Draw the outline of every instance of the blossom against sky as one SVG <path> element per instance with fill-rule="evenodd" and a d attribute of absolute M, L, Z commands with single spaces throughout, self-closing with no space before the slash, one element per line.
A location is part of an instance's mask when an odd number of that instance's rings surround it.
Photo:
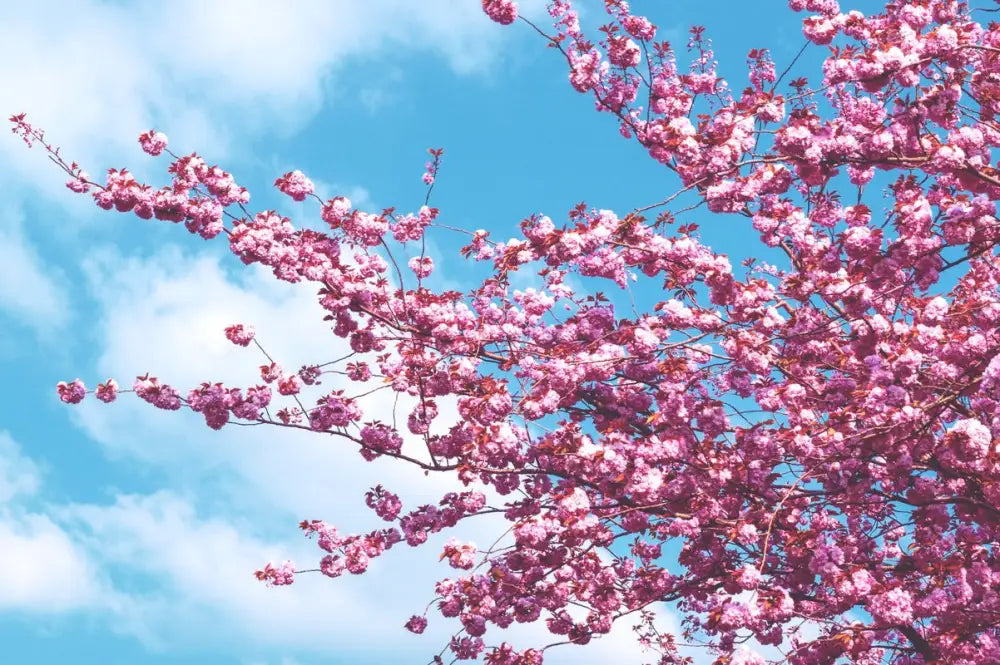
<path fill-rule="evenodd" d="M 172 418 L 132 399 L 68 408 L 55 397 L 57 380 L 118 378 L 122 382 L 149 370 L 183 387 L 210 377 L 238 381 L 254 371 L 260 358 L 227 342 L 221 330 L 235 321 L 252 323 L 269 350 L 291 367 L 335 353 L 338 342 L 327 330 L 310 290 L 276 283 L 265 274 L 242 268 L 219 244 L 205 243 L 171 226 L 103 212 L 64 188 L 61 173 L 10 135 L 0 145 L 0 361 L 7 368 L 0 421 L 0 634 L 11 662 L 146 663 L 380 663 L 403 655 L 420 659 L 443 645 L 448 627 L 439 617 L 420 638 L 403 631 L 401 624 L 433 598 L 433 581 L 448 574 L 435 546 L 395 549 L 362 578 L 308 578 L 288 589 L 266 589 L 251 574 L 267 560 L 310 559 L 315 550 L 294 527 L 300 519 L 333 518 L 346 529 L 371 527 L 362 493 L 382 481 L 413 501 L 438 498 L 441 481 L 383 461 L 368 466 L 323 438 L 244 428 L 209 431 L 194 413 Z M 677 183 L 568 86 L 564 65 L 525 24 L 503 30 L 488 20 L 474 0 L 334 2 L 291 11 L 275 3 L 174 3 L 161 6 L 88 1 L 11 3 L 0 26 L 0 58 L 15 65 L 0 69 L 0 98 L 6 113 L 25 112 L 90 173 L 122 165 L 157 183 L 165 164 L 142 153 L 135 138 L 152 126 L 168 134 L 176 151 L 195 151 L 231 171 L 252 190 L 255 209 L 276 207 L 303 225 L 318 220 L 317 207 L 276 195 L 272 180 L 293 168 L 308 172 L 322 198 L 347 195 L 357 207 L 417 209 L 425 191 L 420 179 L 429 146 L 446 149 L 433 200 L 450 226 L 489 229 L 499 237 L 535 211 L 560 220 L 578 202 L 623 212 L 663 199 Z M 746 85 L 744 59 L 750 47 L 769 47 L 780 69 L 803 45 L 797 18 L 781 2 L 727 3 L 725 12 L 711 11 L 701 2 L 656 2 L 647 11 L 682 52 L 689 25 L 703 23 L 732 86 Z M 582 650 L 555 652 L 549 662 L 623 662 L 636 651 L 625 629 Z M 699 219 L 706 243 L 740 257 L 754 236 L 728 219 Z M 461 286 L 464 267 L 455 237 L 433 236 L 436 277 Z M 522 2 L 525 15 L 542 18 L 538 7 Z M 486 524 L 466 540 L 494 536 Z M 600 13 L 597 1 L 580 5 Z"/>

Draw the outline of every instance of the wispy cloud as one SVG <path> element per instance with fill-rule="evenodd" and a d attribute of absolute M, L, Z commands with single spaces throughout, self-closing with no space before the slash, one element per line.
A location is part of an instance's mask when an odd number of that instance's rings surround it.
<path fill-rule="evenodd" d="M 0 504 L 6 504 L 16 497 L 33 495 L 37 490 L 41 482 L 39 469 L 32 459 L 24 456 L 17 442 L 6 432 L 0 430 Z"/>
<path fill-rule="evenodd" d="M 5 231 L 4 224 L 0 224 L 0 318 L 6 312 L 9 318 L 0 337 L 17 334 L 20 323 L 27 326 L 44 336 L 58 335 L 69 319 L 70 310 L 61 271 L 45 264 L 20 232 L 15 222 Z"/>
<path fill-rule="evenodd" d="M 463 74 L 485 72 L 511 34 L 497 29 L 484 17 L 477 3 L 455 3 L 448 0 L 373 0 L 358 2 L 347 0 L 290 7 L 262 0 L 203 2 L 184 0 L 164 5 L 67 1 L 19 3 L 0 27 L 0 58 L 23 65 L 0 70 L 0 89 L 7 91 L 4 101 L 8 112 L 27 111 L 82 163 L 101 163 L 134 148 L 134 136 L 156 123 L 184 144 L 217 156 L 226 152 L 236 139 L 265 132 L 270 135 L 294 131 L 326 104 L 343 98 L 354 104 L 360 91 L 343 89 L 336 74 L 352 58 L 383 57 L 389 61 L 416 50 L 443 58 L 453 71 Z M 20 150 L 15 141 L 2 141 L 0 152 Z M 49 165 L 39 161 L 26 175 L 36 175 Z"/>
<path fill-rule="evenodd" d="M 77 609 L 102 607 L 112 600 L 99 580 L 97 568 L 80 546 L 47 515 L 26 508 L 25 501 L 34 497 L 41 487 L 41 473 L 39 468 L 22 450 L 20 446 L 8 433 L 0 431 L 0 590 L 0 611 L 17 611 L 33 613 L 59 613 Z"/>

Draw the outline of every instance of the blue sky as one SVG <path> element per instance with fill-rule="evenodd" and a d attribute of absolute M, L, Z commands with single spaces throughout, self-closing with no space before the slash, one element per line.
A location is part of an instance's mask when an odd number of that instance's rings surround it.
<path fill-rule="evenodd" d="M 80 376 L 91 386 L 111 375 L 125 385 L 147 370 L 185 389 L 205 379 L 251 383 L 259 356 L 226 343 L 221 328 L 236 321 L 254 324 L 262 341 L 287 367 L 335 358 L 339 343 L 322 324 L 310 287 L 292 288 L 240 265 L 221 242 L 206 243 L 177 227 L 103 211 L 63 187 L 64 176 L 11 135 L 0 141 L 0 357 L 7 378 L 0 390 L 0 633 L 6 662 L 213 665 L 422 662 L 442 645 L 450 625 L 432 612 L 427 635 L 412 637 L 400 626 L 432 598 L 432 582 L 449 574 L 433 547 L 393 550 L 360 578 L 302 578 L 291 588 L 266 590 L 251 573 L 268 559 L 312 563 L 320 551 L 302 539 L 295 525 L 302 518 L 323 518 L 354 531 L 375 526 L 363 503 L 363 490 L 381 481 L 413 504 L 438 497 L 449 485 L 391 464 L 364 464 L 354 453 L 313 437 L 233 427 L 212 433 L 195 414 L 165 414 L 127 397 L 110 407 L 93 402 L 69 408 L 55 398 L 55 382 Z M 141 154 L 135 137 L 152 126 L 167 133 L 176 152 L 197 151 L 251 188 L 254 209 L 275 207 L 302 224 L 318 221 L 316 206 L 292 203 L 269 186 L 282 173 L 298 167 L 314 179 L 322 197 L 347 194 L 359 207 L 417 209 L 423 199 L 422 172 L 428 146 L 447 151 L 433 199 L 445 223 L 508 237 L 522 218 L 543 211 L 559 223 L 577 201 L 623 213 L 674 192 L 676 181 L 567 84 L 564 64 L 523 23 L 504 29 L 482 17 L 477 0 L 378 0 L 320 3 L 294 13 L 262 2 L 175 2 L 160 7 L 118 2 L 8 2 L 0 32 L 0 112 L 25 112 L 92 175 L 122 165 L 153 182 L 162 183 L 167 162 Z M 635 1 L 633 9 L 650 15 L 682 53 L 689 24 L 706 24 L 723 72 L 737 91 L 746 85 L 744 56 L 751 47 L 769 47 L 780 71 L 803 43 L 796 17 L 778 0 L 751 2 Z M 751 229 L 738 219 L 698 215 L 703 240 L 739 260 L 755 242 Z M 548 662 L 642 662 L 626 630 L 583 649 L 556 651 Z M 433 236 L 440 279 L 464 286 L 456 237 Z M 482 542 L 495 533 L 488 524 L 471 526 L 458 535 Z M 823 53 L 813 46 L 805 60 L 814 64 Z M 525 3 L 528 14 L 539 17 L 538 1 Z M 602 2 L 580 3 L 598 13 Z"/>

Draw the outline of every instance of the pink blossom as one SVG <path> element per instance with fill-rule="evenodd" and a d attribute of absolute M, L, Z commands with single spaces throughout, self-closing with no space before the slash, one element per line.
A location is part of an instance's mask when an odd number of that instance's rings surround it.
<path fill-rule="evenodd" d="M 460 569 L 471 569 L 475 564 L 476 547 L 470 543 L 463 543 L 452 537 L 445 545 L 441 559 L 447 558 L 452 567 Z"/>
<path fill-rule="evenodd" d="M 249 345 L 254 338 L 255 332 L 252 326 L 245 326 L 242 324 L 235 324 L 225 328 L 225 334 L 228 340 L 234 344 L 245 347 Z"/>
<path fill-rule="evenodd" d="M 427 625 L 427 621 L 426 617 L 414 615 L 405 623 L 405 628 L 411 632 L 417 634 L 423 633 Z"/>
<path fill-rule="evenodd" d="M 361 542 L 355 541 L 345 546 L 345 567 L 349 573 L 356 575 L 361 574 L 366 571 L 370 563 L 371 556 L 365 550 Z"/>
<path fill-rule="evenodd" d="M 155 156 L 159 156 L 167 146 L 168 139 L 166 135 L 152 129 L 140 135 L 139 142 L 143 151 L 150 155 Z"/>
<path fill-rule="evenodd" d="M 296 201 L 303 201 L 306 197 L 314 192 L 314 183 L 308 178 L 299 170 L 286 173 L 274 182 L 280 191 Z"/>
<path fill-rule="evenodd" d="M 390 225 L 390 229 L 394 238 L 400 242 L 405 242 L 409 240 L 419 240 L 423 235 L 426 227 L 434 220 L 438 213 L 438 209 L 423 206 L 418 215 L 404 215 L 398 218 L 396 222 Z"/>
<path fill-rule="evenodd" d="M 623 216 L 587 204 L 468 234 L 429 205 L 437 187 L 442 150 L 430 149 L 419 198 L 382 211 L 354 207 L 342 196 L 321 204 L 322 231 L 268 210 L 247 212 L 248 193 L 228 172 L 193 153 L 172 160 L 165 186 L 147 184 L 122 167 L 93 182 L 20 114 L 11 118 L 14 135 L 39 148 L 101 209 L 177 224 L 207 240 L 224 234 L 234 256 L 314 295 L 334 345 L 290 374 L 269 357 L 259 369 L 263 385 L 240 387 L 208 381 L 180 391 L 146 374 L 132 385 L 139 399 L 168 410 L 187 406 L 215 430 L 230 422 L 306 429 L 357 452 L 377 470 L 404 463 L 454 486 L 404 513 L 401 498 L 378 484 L 363 496 L 381 529 L 348 535 L 317 519 L 299 525 L 316 540 L 319 573 L 332 578 L 366 572 L 374 559 L 401 542 L 420 547 L 450 529 L 440 555 L 461 575 L 438 582 L 431 608 L 453 622 L 452 656 L 497 665 L 538 665 L 542 651 L 486 646 L 483 637 L 513 624 L 538 622 L 559 640 L 583 645 L 625 620 L 665 664 L 684 658 L 652 609 L 668 600 L 720 662 L 762 665 L 750 644 L 777 646 L 802 665 L 838 662 L 961 665 L 1000 661 L 996 504 L 1000 506 L 1000 220 L 1000 182 L 993 153 L 1000 144 L 1000 30 L 959 1 L 888 2 L 868 13 L 842 10 L 836 0 L 789 0 L 809 41 L 833 46 L 781 76 L 766 49 L 754 48 L 746 58 L 748 85 L 723 78 L 705 27 L 692 27 L 686 51 L 672 47 L 624 0 L 603 2 L 606 18 L 584 24 L 570 0 L 549 0 L 539 36 L 571 83 L 670 179 L 660 200 L 626 202 Z M 549 150 L 551 163 L 605 177 L 632 173 L 628 165 L 591 150 L 582 135 L 569 153 Z M 409 247 L 402 259 L 397 242 L 451 247 L 453 237 L 465 237 L 458 286 L 441 287 L 430 257 Z M 459 539 L 463 520 L 485 516 L 502 524 L 488 550 Z M 749 230 L 727 256 L 703 244 L 727 224 L 709 211 Z M 277 179 L 277 189 L 299 201 L 313 195 L 313 184 L 298 170 Z M 514 2 L 486 0 L 482 8 L 495 22 L 510 23 L 518 16 Z M 257 571 L 267 584 L 289 584 L 295 569 L 287 562 Z M 78 403 L 87 390 L 81 380 L 58 384 L 60 400 Z M 165 138 L 151 130 L 139 142 L 151 155 L 165 150 Z M 225 330 L 231 342 L 248 346 L 253 331 L 236 323 Z M 114 400 L 118 386 L 110 379 L 95 390 L 99 400 Z M 305 398 L 322 376 L 338 389 Z M 824 627 L 819 633 L 795 629 L 804 619 Z M 406 626 L 419 633 L 427 619 L 418 613 Z M 274 382 L 283 403 L 270 409 Z"/>
<path fill-rule="evenodd" d="M 335 578 L 341 576 L 345 569 L 345 562 L 343 558 L 339 556 L 326 555 L 320 562 L 320 570 L 322 574 L 328 577 Z"/>
<path fill-rule="evenodd" d="M 289 585 L 294 582 L 294 576 L 295 572 L 294 565 L 291 561 L 286 561 L 277 568 L 271 562 L 267 563 L 263 569 L 255 572 L 255 575 L 258 580 L 263 581 L 269 586 L 280 586 Z"/>
<path fill-rule="evenodd" d="M 829 44 L 837 33 L 837 25 L 827 17 L 822 16 L 808 17 L 803 22 L 803 32 L 807 38 L 814 43 L 822 45 Z"/>
<path fill-rule="evenodd" d="M 429 256 L 411 258 L 408 262 L 409 268 L 416 274 L 418 278 L 427 278 L 433 271 L 434 265 L 432 260 Z"/>
<path fill-rule="evenodd" d="M 373 451 L 382 452 L 395 453 L 399 451 L 402 445 L 402 440 L 397 433 L 387 426 L 381 424 L 365 425 L 361 431 L 360 435 L 363 442 Z"/>
<path fill-rule="evenodd" d="M 66 186 L 72 191 L 76 193 L 84 193 L 90 190 L 91 186 L 89 179 L 89 175 L 84 171 L 80 171 L 76 176 L 67 181 Z"/>
<path fill-rule="evenodd" d="M 868 601 L 868 609 L 874 617 L 888 627 L 903 625 L 909 625 L 913 619 L 912 599 L 908 592 L 899 588 L 894 588 L 872 597 Z"/>
<path fill-rule="evenodd" d="M 357 421 L 361 416 L 361 412 L 354 400 L 344 399 L 339 392 L 334 392 L 320 399 L 317 406 L 309 413 L 311 429 L 323 431 L 338 427 L 345 427 L 351 423 Z M 279 394 L 282 386 L 279 382 Z"/>
<path fill-rule="evenodd" d="M 133 391 L 142 399 L 159 408 L 166 410 L 178 410 L 181 405 L 180 396 L 174 388 L 166 384 L 161 384 L 158 379 L 147 374 L 137 378 L 133 385 Z"/>
<path fill-rule="evenodd" d="M 494 21 L 503 25 L 508 25 L 512 23 L 516 20 L 518 13 L 517 4 L 512 0 L 482 0 L 483 11 Z"/>
<path fill-rule="evenodd" d="M 262 365 L 259 367 L 261 378 L 267 383 L 271 383 L 280 379 L 285 376 L 284 375 L 282 367 L 276 363 L 272 362 L 267 365 Z"/>
<path fill-rule="evenodd" d="M 737 575 L 737 581 L 741 588 L 746 589 L 755 589 L 760 584 L 761 578 L 758 568 L 753 565 L 749 565 L 742 568 Z"/>
<path fill-rule="evenodd" d="M 304 385 L 316 385 L 320 384 L 319 378 L 322 373 L 321 369 L 317 366 L 305 366 L 301 367 L 297 374 Z"/>
<path fill-rule="evenodd" d="M 766 665 L 767 662 L 764 657 L 755 651 L 742 647 L 734 654 L 730 662 L 731 665 Z"/>
<path fill-rule="evenodd" d="M 599 53 L 595 50 L 580 52 L 574 49 L 569 51 L 569 60 L 571 65 L 570 80 L 573 87 L 579 92 L 584 93 L 589 91 L 597 85 L 602 75 L 608 69 L 608 63 L 602 60 Z"/>
<path fill-rule="evenodd" d="M 57 383 L 57 390 L 60 400 L 69 404 L 76 404 L 82 401 L 87 392 L 84 384 L 80 379 L 76 379 L 69 383 L 61 382 Z"/>
<path fill-rule="evenodd" d="M 990 430 L 978 420 L 973 418 L 958 420 L 949 430 L 949 435 L 956 444 L 962 456 L 971 459 L 977 459 L 986 456 L 991 451 L 993 440 Z"/>
<path fill-rule="evenodd" d="M 296 394 L 300 392 L 302 383 L 300 378 L 295 374 L 289 374 L 281 377 L 278 381 L 278 393 L 287 396 Z"/>
<path fill-rule="evenodd" d="M 397 518 L 402 508 L 402 504 L 397 495 L 384 489 L 380 484 L 365 494 L 366 505 L 374 510 L 379 517 L 387 521 L 392 521 Z"/>
<path fill-rule="evenodd" d="M 622 18 L 622 24 L 626 31 L 634 38 L 646 41 L 651 41 L 655 38 L 656 28 L 647 18 L 632 14 Z"/>
<path fill-rule="evenodd" d="M 632 39 L 617 37 L 609 37 L 608 60 L 613 66 L 625 69 L 637 66 L 641 59 L 641 52 L 639 46 Z"/>
<path fill-rule="evenodd" d="M 113 378 L 109 378 L 105 383 L 99 383 L 95 392 L 97 399 L 106 403 L 114 402 L 117 397 L 119 387 L 117 383 Z"/>

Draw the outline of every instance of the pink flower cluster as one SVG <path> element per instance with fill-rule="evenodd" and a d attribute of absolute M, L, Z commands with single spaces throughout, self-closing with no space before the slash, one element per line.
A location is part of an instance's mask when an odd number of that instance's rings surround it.
<path fill-rule="evenodd" d="M 311 180 L 304 175 L 301 171 L 295 170 L 284 175 L 276 180 L 274 184 L 283 193 L 287 195 L 296 201 L 303 201 L 314 192 L 314 185 Z"/>
<path fill-rule="evenodd" d="M 518 13 L 517 4 L 512 0 L 482 0 L 483 9 L 490 18 L 500 24 L 504 25 L 508 25 L 512 23 L 516 20 Z"/>
<path fill-rule="evenodd" d="M 366 535 L 343 536 L 334 528 L 321 521 L 301 521 L 300 526 L 306 536 L 316 536 L 318 545 L 330 554 L 324 556 L 320 563 L 320 572 L 329 577 L 339 577 L 344 571 L 357 575 L 366 571 L 372 559 L 380 556 L 394 545 L 400 542 L 401 538 L 398 531 L 394 529 L 374 531 Z"/>
<path fill-rule="evenodd" d="M 157 378 L 147 374 L 137 378 L 133 385 L 133 390 L 138 397 L 158 408 L 166 410 L 177 410 L 181 408 L 182 401 L 179 393 L 172 387 L 167 384 L 161 384 Z"/>
<path fill-rule="evenodd" d="M 440 166 L 440 161 L 443 154 L 443 149 L 427 149 L 433 158 L 425 164 L 425 171 L 422 177 L 422 181 L 429 186 L 433 186 Z M 513 21 L 516 16 L 516 4 L 507 0 L 484 0 L 484 7 L 488 4 L 494 7 L 494 14 L 501 16 L 510 16 L 508 23 Z M 505 9 L 509 7 L 513 14 L 511 14 Z"/>
<path fill-rule="evenodd" d="M 98 206 L 106 210 L 114 209 L 120 212 L 132 212 L 142 219 L 154 218 L 175 223 L 184 222 L 187 229 L 207 239 L 214 237 L 223 230 L 223 213 L 226 207 L 235 204 L 245 204 L 250 199 L 246 189 L 238 186 L 231 175 L 214 166 L 210 167 L 195 154 L 175 160 L 167 170 L 175 175 L 172 186 L 155 189 L 137 181 L 132 173 L 125 169 L 110 169 L 104 185 L 90 181 L 89 176 L 74 163 L 67 164 L 58 157 L 58 151 L 45 143 L 41 134 L 35 135 L 20 127 L 31 127 L 22 121 L 14 128 L 33 140 L 41 141 L 71 178 L 67 185 L 72 191 L 80 193 L 86 192 L 96 185 L 93 197 Z M 165 149 L 166 136 L 151 130 L 140 137 L 142 148 L 150 154 L 158 155 Z"/>
<path fill-rule="evenodd" d="M 272 562 L 267 563 L 264 568 L 255 572 L 255 575 L 258 580 L 263 581 L 270 586 L 278 586 L 289 585 L 293 583 L 295 571 L 294 565 L 291 561 L 287 561 L 276 568 Z"/>
<path fill-rule="evenodd" d="M 140 135 L 139 142 L 144 152 L 153 156 L 159 156 L 167 146 L 168 140 L 165 134 L 154 130 L 150 130 Z"/>
<path fill-rule="evenodd" d="M 57 393 L 61 401 L 70 404 L 76 404 L 81 402 L 85 397 L 87 393 L 85 384 L 80 379 L 76 379 L 71 382 L 59 382 L 57 385 Z M 119 391 L 119 387 L 117 383 L 113 378 L 109 378 L 105 383 L 99 383 L 94 393 L 97 399 L 103 402 L 108 403 L 115 401 Z"/>
<path fill-rule="evenodd" d="M 390 522 L 395 520 L 402 509 L 402 503 L 397 495 L 388 491 L 380 485 L 377 486 L 365 494 L 366 505 L 373 510 L 382 519 Z"/>
<path fill-rule="evenodd" d="M 75 404 L 81 402 L 84 398 L 86 394 L 86 388 L 83 382 L 78 378 L 69 383 L 60 381 L 57 385 L 57 390 L 60 400 L 69 404 Z"/>
<path fill-rule="evenodd" d="M 239 388 L 226 388 L 220 383 L 203 383 L 200 387 L 189 392 L 186 404 L 193 411 L 202 413 L 208 426 L 214 429 L 221 429 L 229 420 L 230 414 L 243 420 L 254 421 L 259 419 L 261 410 L 267 407 L 272 396 L 268 386 L 255 386 L 247 389 L 245 394 Z"/>
<path fill-rule="evenodd" d="M 310 412 L 310 425 L 313 430 L 324 431 L 334 428 L 342 428 L 361 419 L 361 411 L 353 399 L 344 399 L 342 391 L 337 391 L 319 399 L 317 407 Z"/>
<path fill-rule="evenodd" d="M 234 344 L 245 347 L 249 345 L 254 338 L 255 332 L 252 327 L 241 324 L 235 324 L 225 328 L 225 334 L 228 340 Z"/>
<path fill-rule="evenodd" d="M 569 0 L 550 0 L 548 42 L 565 62 L 570 85 L 616 119 L 619 131 L 675 177 L 676 192 L 622 215 L 580 204 L 561 219 L 533 214 L 506 241 L 472 231 L 462 252 L 477 278 L 460 291 L 436 289 L 425 280 L 442 260 L 423 251 L 408 262 L 393 255 L 394 246 L 446 230 L 429 202 L 442 151 L 426 165 L 427 197 L 415 212 L 358 210 L 343 196 L 317 205 L 325 232 L 298 228 L 275 211 L 246 212 L 247 195 L 226 172 L 191 154 L 170 163 L 171 185 L 154 190 L 123 168 L 95 184 L 20 115 L 11 118 L 20 139 L 43 145 L 79 192 L 90 190 L 99 206 L 180 223 L 207 238 L 221 233 L 228 213 L 230 250 L 246 264 L 261 263 L 286 283 L 309 282 L 331 330 L 351 351 L 287 374 L 269 355 L 260 371 L 265 385 L 243 389 L 205 382 L 186 395 L 146 374 L 133 384 L 139 398 L 171 411 L 186 406 L 217 428 L 234 418 L 348 440 L 368 462 L 382 456 L 456 478 L 468 488 L 404 512 L 401 498 L 378 485 L 364 501 L 390 528 L 349 536 L 318 520 L 301 525 L 322 550 L 318 571 L 329 577 L 359 573 L 399 541 L 416 546 L 472 517 L 493 513 L 508 523 L 509 539 L 485 551 L 453 537 L 440 552 L 459 577 L 438 581 L 433 607 L 459 627 L 448 646 L 454 657 L 505 665 L 540 664 L 543 652 L 490 642 L 496 629 L 540 621 L 559 641 L 584 645 L 628 616 L 641 643 L 662 653 L 661 663 L 683 662 L 675 636 L 659 627 L 652 607 L 674 602 L 689 634 L 708 644 L 720 662 L 760 665 L 766 660 L 747 644 L 782 645 L 790 665 L 967 665 L 1000 661 L 1000 217 L 1000 128 L 1000 24 L 982 24 L 965 4 L 952 0 L 889 2 L 876 12 L 843 11 L 835 0 L 789 0 L 807 39 L 827 55 L 816 77 L 782 76 L 767 49 L 749 51 L 746 88 L 729 88 L 704 28 L 691 28 L 685 56 L 657 37 L 657 27 L 623 0 L 603 2 L 607 18 L 592 39 Z M 732 223 L 757 236 L 754 253 L 738 264 L 702 243 L 699 225 Z M 310 179 L 294 170 L 277 179 L 278 190 L 301 202 L 314 194 Z M 514 2 L 483 0 L 485 14 L 504 25 L 518 17 Z M 268 584 L 291 584 L 295 568 L 289 563 L 257 571 Z M 364 411 L 365 396 L 382 391 L 400 405 L 390 413 Z M 80 380 L 57 385 L 60 400 L 77 404 L 88 392 Z M 139 142 L 150 155 L 165 151 L 165 136 L 150 131 Z M 252 329 L 234 324 L 225 335 L 238 346 L 254 341 Z M 98 399 L 114 400 L 118 385 L 110 380 L 96 389 Z M 427 628 L 426 611 L 405 624 L 416 634 Z M 314 395 L 321 375 L 337 389 Z M 818 627 L 811 634 L 796 628 L 804 619 Z"/>

